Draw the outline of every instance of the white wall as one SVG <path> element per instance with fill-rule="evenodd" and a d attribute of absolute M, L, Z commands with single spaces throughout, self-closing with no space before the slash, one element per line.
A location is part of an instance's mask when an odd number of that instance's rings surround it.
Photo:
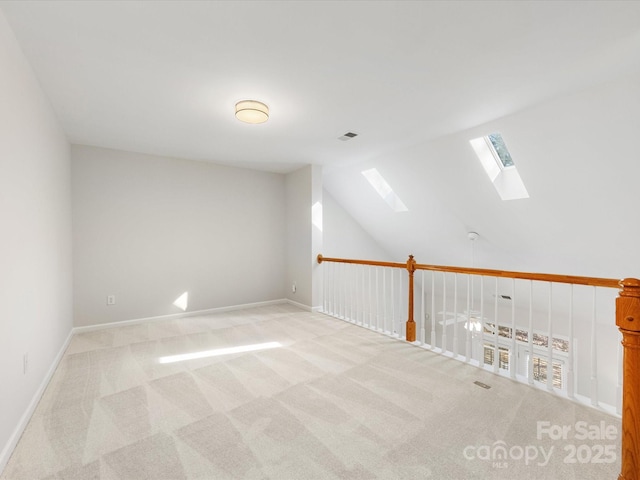
<path fill-rule="evenodd" d="M 322 305 L 324 288 L 321 265 L 317 263 L 317 255 L 322 252 L 324 239 L 323 226 L 324 222 L 323 191 L 322 167 L 318 165 L 312 165 L 311 167 L 311 221 L 311 250 L 310 255 L 311 271 L 312 293 L 312 299 L 311 306 L 318 310 Z"/>
<path fill-rule="evenodd" d="M 309 165 L 286 175 L 286 216 L 287 220 L 286 241 L 286 269 L 285 286 L 287 298 L 306 307 L 319 307 L 321 303 L 321 279 L 319 266 L 316 261 L 317 254 L 322 251 L 322 172 L 319 166 Z M 320 205 L 315 207 L 320 213 L 313 219 L 313 210 L 315 204 Z M 296 289 L 295 293 L 292 288 L 295 283 Z"/>
<path fill-rule="evenodd" d="M 3 226 L 0 241 L 0 392 L 0 472 L 4 466 L 24 427 L 50 369 L 70 333 L 72 325 L 71 240 L 71 211 L 69 146 L 64 134 L 30 67 L 27 63 L 3 15 L 0 11 L 0 144 L 0 222 Z M 28 352 L 28 371 L 23 374 L 23 356 Z"/>
<path fill-rule="evenodd" d="M 209 163 L 153 156 L 92 147 L 73 145 L 72 150 L 73 217 L 75 308 L 75 325 L 79 326 L 181 313 L 181 309 L 172 304 L 185 292 L 189 292 L 187 312 L 284 298 L 285 191 L 283 175 L 217 165 Z M 106 295 L 116 295 L 116 305 L 106 306 Z"/>
<path fill-rule="evenodd" d="M 311 238 L 309 234 L 311 230 L 311 179 L 312 171 L 310 167 L 305 167 L 286 175 L 286 275 L 284 283 L 287 298 L 308 307 L 312 305 L 312 290 L 310 265 L 307 261 L 311 251 Z"/>
<path fill-rule="evenodd" d="M 403 261 L 403 259 L 394 258 L 378 244 L 368 232 L 346 211 L 336 201 L 325 189 L 323 193 L 324 220 L 323 225 L 323 249 L 322 254 L 327 257 L 349 258 L 396 262 Z"/>

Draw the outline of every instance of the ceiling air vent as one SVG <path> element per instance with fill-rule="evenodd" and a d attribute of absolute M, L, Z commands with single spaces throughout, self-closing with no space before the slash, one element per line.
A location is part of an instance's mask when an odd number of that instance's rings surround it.
<path fill-rule="evenodd" d="M 344 136 L 338 137 L 339 140 L 346 141 L 357 136 L 358 134 L 352 132 L 348 132 L 343 135 Z"/>

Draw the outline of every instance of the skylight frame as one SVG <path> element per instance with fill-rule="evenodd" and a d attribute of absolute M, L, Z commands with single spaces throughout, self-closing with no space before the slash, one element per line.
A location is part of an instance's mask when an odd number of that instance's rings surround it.
<path fill-rule="evenodd" d="M 494 133 L 470 140 L 469 142 L 476 154 L 478 159 L 501 199 L 504 200 L 513 200 L 529 198 L 529 194 L 521 178 L 511 154 L 508 150 L 501 134 L 497 133 Z M 489 135 L 499 136 L 503 146 L 508 153 L 511 163 L 506 166 L 502 161 Z"/>

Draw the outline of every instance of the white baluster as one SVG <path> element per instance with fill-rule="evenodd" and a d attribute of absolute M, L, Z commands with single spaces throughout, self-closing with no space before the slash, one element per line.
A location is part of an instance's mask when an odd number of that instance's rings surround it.
<path fill-rule="evenodd" d="M 498 286 L 498 277 L 495 277 L 495 318 L 494 322 L 495 326 L 494 331 L 494 356 L 493 371 L 497 374 L 499 371 L 500 356 L 499 343 L 499 338 L 498 305 L 498 299 L 499 295 Z"/>
<path fill-rule="evenodd" d="M 400 338 L 406 338 L 403 331 L 404 325 L 402 319 L 407 317 L 404 314 L 405 297 L 403 290 L 403 271 L 398 268 L 398 288 L 397 299 L 398 305 L 396 325 L 397 336 Z"/>
<path fill-rule="evenodd" d="M 366 280 L 367 278 L 367 272 L 368 268 L 366 265 L 362 265 L 362 324 L 368 328 L 371 325 L 368 321 L 368 316 L 369 306 L 367 300 L 367 296 L 368 288 Z"/>
<path fill-rule="evenodd" d="M 339 264 L 334 263 L 332 266 L 332 298 L 333 296 L 332 307 L 333 315 L 338 316 L 339 303 L 338 296 L 338 278 L 339 280 L 338 268 Z"/>
<path fill-rule="evenodd" d="M 574 398 L 575 394 L 575 388 L 574 383 L 575 379 L 574 370 L 574 317 L 573 309 L 574 291 L 574 285 L 570 284 L 569 311 L 569 344 L 567 372 L 567 394 L 569 398 Z"/>
<path fill-rule="evenodd" d="M 344 291 L 343 295 L 344 297 L 344 318 L 346 321 L 350 321 L 351 305 L 351 285 L 350 281 L 351 266 L 348 264 L 344 264 Z"/>
<path fill-rule="evenodd" d="M 327 279 L 327 275 L 326 262 L 324 265 L 320 264 L 319 268 L 321 268 L 322 272 L 322 280 L 323 284 L 322 293 L 322 312 L 326 314 L 327 313 L 328 313 L 326 293 L 327 286 L 328 282 Z"/>
<path fill-rule="evenodd" d="M 552 283 L 548 282 L 549 289 L 548 292 L 548 321 L 547 334 L 548 338 L 547 353 L 547 365 L 546 369 L 547 381 L 547 388 L 549 391 L 553 391 L 553 337 L 552 320 L 553 316 L 552 311 Z"/>
<path fill-rule="evenodd" d="M 442 343 L 442 353 L 448 352 L 447 341 L 447 336 L 446 313 L 446 274 L 447 273 L 443 272 L 443 311 L 442 316 L 443 320 Z"/>
<path fill-rule="evenodd" d="M 431 337 L 430 341 L 432 350 L 436 348 L 437 341 L 436 336 L 436 324 L 435 301 L 435 283 L 436 281 L 435 276 L 435 271 L 431 271 L 431 284 L 432 288 L 431 299 L 431 315 L 430 319 L 431 323 Z"/>
<path fill-rule="evenodd" d="M 352 290 L 352 286 L 350 281 L 351 271 L 351 265 L 345 263 L 344 289 L 345 311 L 345 320 L 349 322 L 351 318 L 352 302 L 351 304 Z"/>
<path fill-rule="evenodd" d="M 484 306 L 484 277 L 480 275 L 480 321 L 481 323 L 479 335 L 480 340 L 479 351 L 479 366 L 483 369 L 485 365 L 484 356 L 484 335 L 485 329 Z"/>
<path fill-rule="evenodd" d="M 512 278 L 512 296 L 511 303 L 512 307 L 511 330 L 511 347 L 509 367 L 510 375 L 512 379 L 516 379 L 517 361 L 517 354 L 516 331 L 516 321 L 515 304 L 516 300 L 515 295 L 515 279 Z"/>
<path fill-rule="evenodd" d="M 359 303 L 359 309 L 357 309 L 356 318 L 357 322 L 356 323 L 360 325 L 364 325 L 364 310 L 365 308 L 363 300 L 363 293 L 364 287 L 363 278 L 360 274 L 360 272 L 365 266 L 356 266 L 356 287 L 357 297 L 356 302 Z"/>
<path fill-rule="evenodd" d="M 324 262 L 323 264 L 325 279 L 323 287 L 324 313 L 331 314 L 332 307 L 331 302 L 331 290 L 333 283 L 331 277 L 333 266 L 333 264 Z"/>
<path fill-rule="evenodd" d="M 342 284 L 341 288 L 342 294 L 342 317 L 344 320 L 348 320 L 348 315 L 347 311 L 348 303 L 348 281 L 347 283 L 348 277 L 348 264 L 342 264 L 342 277 L 341 284 Z"/>
<path fill-rule="evenodd" d="M 359 280 L 359 274 L 360 266 L 356 264 L 354 267 L 354 285 L 355 289 L 354 296 L 354 303 L 355 309 L 354 324 L 361 324 L 361 311 L 362 309 L 360 292 L 361 294 L 361 288 Z"/>
<path fill-rule="evenodd" d="M 466 333 L 465 331 L 466 339 L 466 352 L 465 361 L 469 363 L 471 356 L 471 336 L 472 332 L 471 317 L 471 293 L 472 289 L 471 284 L 471 276 L 467 274 L 467 296 L 466 319 Z"/>
<path fill-rule="evenodd" d="M 528 343 L 529 355 L 527 367 L 527 374 L 528 382 L 530 385 L 534 385 L 533 344 L 533 281 L 529 280 L 529 313 L 528 336 Z"/>
<path fill-rule="evenodd" d="M 379 279 L 379 272 L 380 268 L 375 267 L 375 291 L 376 313 L 376 330 L 380 331 L 380 303 L 379 298 L 380 300 Z"/>
<path fill-rule="evenodd" d="M 458 307 L 458 274 L 454 274 L 454 308 L 453 331 L 453 357 L 457 359 L 458 353 Z"/>
<path fill-rule="evenodd" d="M 425 312 L 425 279 L 424 270 L 421 270 L 421 281 L 422 285 L 421 300 L 421 328 L 419 340 L 423 346 L 426 342 L 426 328 L 425 321 L 426 323 Z"/>
<path fill-rule="evenodd" d="M 344 268 L 344 264 L 337 264 L 336 267 L 337 267 L 336 274 L 337 272 L 336 287 L 337 309 L 338 317 L 344 319 L 343 313 L 344 311 L 344 290 L 343 286 Z"/>
<path fill-rule="evenodd" d="M 387 299 L 386 278 L 386 273 L 387 269 L 383 267 L 383 332 L 387 332 Z"/>
<path fill-rule="evenodd" d="M 598 392 L 597 369 L 597 348 L 596 337 L 597 333 L 596 316 L 596 288 L 593 286 L 593 312 L 592 317 L 591 340 L 591 404 L 594 406 L 598 406 Z"/>
<path fill-rule="evenodd" d="M 350 313 L 350 321 L 355 324 L 357 320 L 356 298 L 357 300 L 356 285 L 357 276 L 355 271 L 357 267 L 356 265 L 352 265 L 350 271 L 351 269 L 350 275 L 351 295 L 350 302 L 351 306 Z"/>
<path fill-rule="evenodd" d="M 396 320 L 395 309 L 396 305 L 395 296 L 395 278 L 394 271 L 392 268 L 391 273 L 391 333 L 395 333 L 395 324 Z"/>
<path fill-rule="evenodd" d="M 372 290 L 373 286 L 372 277 L 372 270 L 376 267 L 368 267 L 368 295 L 369 315 L 369 328 L 372 329 L 373 327 L 373 301 Z"/>
<path fill-rule="evenodd" d="M 345 319 L 346 298 L 345 285 L 344 283 L 346 271 L 346 265 L 341 263 L 339 266 L 339 273 L 338 292 L 337 292 L 339 304 L 339 314 L 341 319 Z"/>

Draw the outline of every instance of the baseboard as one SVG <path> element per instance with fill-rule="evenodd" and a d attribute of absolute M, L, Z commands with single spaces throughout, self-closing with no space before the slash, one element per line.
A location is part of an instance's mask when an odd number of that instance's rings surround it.
<path fill-rule="evenodd" d="M 30 420 L 42 396 L 58 366 L 73 336 L 73 329 L 69 334 L 55 358 L 37 390 L 27 408 L 21 417 L 17 425 L 5 446 L 0 454 L 0 475 L 2 474 L 15 448 Z"/>
<path fill-rule="evenodd" d="M 289 302 L 285 299 L 274 300 L 229 306 L 181 313 L 142 318 L 84 326 L 74 327 L 73 334 L 124 326 L 139 324 L 157 321 L 177 319 L 193 316 L 205 315 L 225 312 L 230 311 L 241 310 L 266 306 L 287 303 Z"/>
<path fill-rule="evenodd" d="M 285 302 L 289 304 L 299 308 L 307 311 L 312 312 L 314 311 L 314 307 L 309 306 L 292 300 L 290 299 L 285 299 Z"/>

